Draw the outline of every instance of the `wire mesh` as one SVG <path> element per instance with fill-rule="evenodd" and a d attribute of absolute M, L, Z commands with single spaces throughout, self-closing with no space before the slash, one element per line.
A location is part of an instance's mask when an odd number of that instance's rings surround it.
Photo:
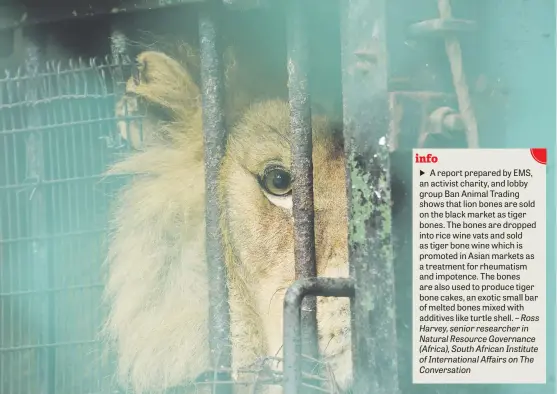
<path fill-rule="evenodd" d="M 115 103 L 115 87 L 123 81 L 115 75 L 129 75 L 131 63 L 126 57 L 112 57 L 101 60 L 97 59 L 62 62 L 48 62 L 32 77 L 21 69 L 0 79 L 0 393 L 5 394 L 46 393 L 98 393 L 112 391 L 110 367 L 97 338 L 103 313 L 101 306 L 102 272 L 110 197 L 122 183 L 119 179 L 111 180 L 102 175 L 106 168 L 125 148 L 116 132 Z"/>

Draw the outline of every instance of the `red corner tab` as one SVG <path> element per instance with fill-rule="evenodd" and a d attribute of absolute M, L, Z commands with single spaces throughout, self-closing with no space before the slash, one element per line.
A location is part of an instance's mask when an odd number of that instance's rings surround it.
<path fill-rule="evenodd" d="M 545 148 L 531 148 L 530 150 L 531 154 L 535 161 L 541 164 L 546 165 L 547 163 L 547 149 Z"/>

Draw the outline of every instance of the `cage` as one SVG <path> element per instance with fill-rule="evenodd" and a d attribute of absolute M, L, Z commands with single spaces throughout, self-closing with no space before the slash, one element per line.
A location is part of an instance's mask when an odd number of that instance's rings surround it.
<path fill-rule="evenodd" d="M 137 67 L 133 59 L 140 49 L 130 44 L 142 29 L 198 43 L 205 143 L 206 226 L 212 324 L 211 350 L 220 356 L 212 360 L 214 368 L 198 383 L 222 394 L 232 390 L 229 317 L 228 296 L 219 227 L 220 208 L 215 194 L 226 138 L 223 46 L 234 43 L 247 70 L 240 83 L 252 83 L 253 96 L 266 96 L 268 89 L 289 102 L 292 134 L 293 210 L 297 282 L 285 294 L 283 372 L 268 371 L 268 358 L 244 373 L 246 384 L 255 391 L 261 384 L 283 384 L 285 393 L 330 392 L 321 385 L 331 377 L 312 373 L 317 359 L 315 296 L 350 297 L 353 316 L 352 350 L 356 353 L 354 392 L 363 393 L 555 392 L 555 352 L 548 352 L 548 384 L 541 386 L 414 386 L 411 381 L 411 278 L 409 249 L 411 166 L 409 151 L 415 147 L 501 147 L 555 145 L 554 92 L 554 2 L 512 2 L 408 1 L 352 0 L 348 2 L 296 2 L 198 1 L 95 1 L 39 3 L 14 1 L 0 6 L 1 51 L 7 71 L 0 81 L 0 390 L 4 394 L 43 393 L 54 394 L 123 392 L 114 379 L 114 366 L 97 337 L 105 311 L 102 306 L 103 272 L 111 203 L 128 178 L 104 176 L 106 168 L 134 148 L 118 131 L 118 122 L 139 124 L 143 117 L 129 113 L 120 119 L 114 111 Z M 351 279 L 316 279 L 312 162 L 311 113 L 318 107 L 340 118 L 346 143 Z M 555 284 L 548 279 L 548 332 L 555 332 Z M 549 200 L 555 202 L 554 166 L 549 166 Z M 374 306 L 375 319 L 369 319 L 370 299 L 378 300 Z M 549 261 L 555 260 L 555 246 L 549 246 Z M 555 277 L 555 266 L 548 264 L 548 277 Z M 526 136 L 524 129 L 548 130 Z M 547 213 L 555 218 L 554 202 Z M 168 388 L 167 392 L 180 392 L 181 387 Z M 549 235 L 556 230 L 548 220 Z"/>

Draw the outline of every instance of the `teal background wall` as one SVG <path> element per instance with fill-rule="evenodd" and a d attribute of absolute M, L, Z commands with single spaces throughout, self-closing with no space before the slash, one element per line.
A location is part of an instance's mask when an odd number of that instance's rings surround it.
<path fill-rule="evenodd" d="M 556 66 L 555 33 L 556 26 L 555 1 L 547 0 L 490 0 L 485 2 L 486 18 L 490 20 L 485 37 L 484 63 L 491 73 L 500 76 L 508 90 L 506 106 L 499 120 L 499 130 L 484 130 L 484 132 L 496 132 L 506 135 L 500 142 L 502 148 L 521 148 L 548 147 L 547 180 L 547 360 L 547 385 L 524 385 L 506 386 L 504 392 L 509 394 L 520 393 L 531 394 L 556 392 L 556 260 L 556 145 Z"/>

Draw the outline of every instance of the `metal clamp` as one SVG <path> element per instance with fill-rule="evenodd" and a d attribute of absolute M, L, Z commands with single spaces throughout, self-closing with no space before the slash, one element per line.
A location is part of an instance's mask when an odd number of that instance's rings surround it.
<path fill-rule="evenodd" d="M 302 300 L 307 296 L 353 297 L 355 290 L 355 283 L 353 279 L 343 278 L 331 278 L 318 277 L 314 278 L 307 278 L 298 280 L 288 288 L 284 300 L 283 334 L 284 336 L 283 359 L 284 363 L 284 394 L 298 394 L 302 380 L 301 365 L 302 367 L 301 338 L 301 310 Z"/>
<path fill-rule="evenodd" d="M 466 127 L 461 115 L 455 110 L 449 107 L 439 107 L 430 114 L 428 121 L 428 126 L 425 131 L 420 136 L 418 142 L 419 147 L 425 147 L 427 141 L 431 136 L 444 137 L 451 140 L 455 138 L 457 133 L 462 135 L 463 138 L 465 138 Z"/>

